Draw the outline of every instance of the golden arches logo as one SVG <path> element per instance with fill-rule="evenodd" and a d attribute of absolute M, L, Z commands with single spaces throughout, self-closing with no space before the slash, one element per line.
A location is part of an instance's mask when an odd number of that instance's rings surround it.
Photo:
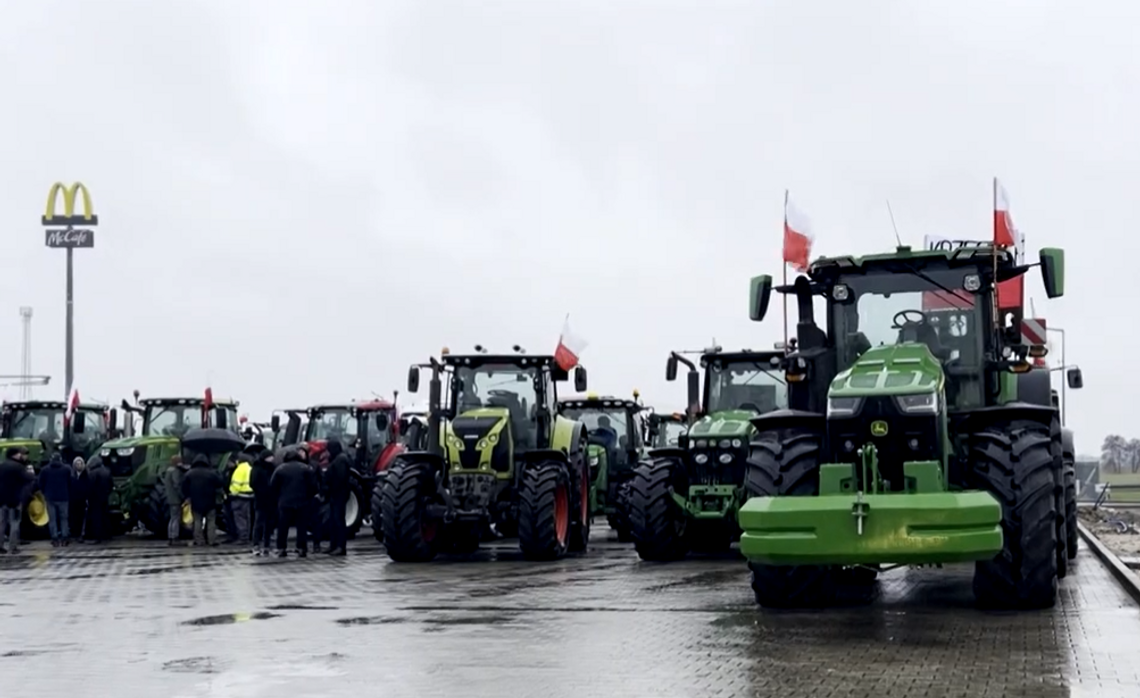
<path fill-rule="evenodd" d="M 69 188 L 60 182 L 55 182 L 50 189 L 42 222 L 44 226 L 63 225 L 67 226 L 80 225 L 94 226 L 98 224 L 98 218 L 93 212 L 93 206 L 90 194 L 85 185 L 79 182 L 73 183 Z M 56 216 L 56 204 L 58 196 L 62 191 L 64 202 L 64 211 L 62 216 Z M 75 215 L 75 206 L 77 193 L 82 195 L 83 209 L 83 215 Z"/>

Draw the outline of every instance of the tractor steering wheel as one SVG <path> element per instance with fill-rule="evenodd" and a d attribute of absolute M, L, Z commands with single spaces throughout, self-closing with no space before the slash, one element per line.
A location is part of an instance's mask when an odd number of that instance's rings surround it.
<path fill-rule="evenodd" d="M 915 309 L 907 309 L 899 312 L 895 314 L 892 320 L 892 329 L 902 329 L 906 327 L 920 326 L 928 324 L 927 316 L 923 311 Z M 917 315 L 919 319 L 915 320 L 908 319 L 908 315 Z"/>

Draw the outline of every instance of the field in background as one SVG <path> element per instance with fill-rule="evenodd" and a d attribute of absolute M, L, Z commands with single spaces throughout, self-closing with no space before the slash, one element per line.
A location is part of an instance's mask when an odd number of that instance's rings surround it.
<path fill-rule="evenodd" d="M 1133 485 L 1140 486 L 1140 473 L 1110 473 L 1102 469 L 1100 473 L 1100 482 L 1112 485 Z M 1140 489 L 1132 490 L 1127 490 L 1111 489 L 1108 501 L 1127 502 L 1140 502 Z"/>

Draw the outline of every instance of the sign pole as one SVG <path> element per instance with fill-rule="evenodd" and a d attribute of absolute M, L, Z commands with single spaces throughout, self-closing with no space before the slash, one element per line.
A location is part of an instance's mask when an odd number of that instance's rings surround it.
<path fill-rule="evenodd" d="M 66 328 L 65 339 L 66 343 L 65 358 L 65 399 L 69 399 L 73 387 L 74 349 L 74 323 L 73 300 L 74 296 L 73 273 L 73 248 L 69 247 L 66 250 Z"/>

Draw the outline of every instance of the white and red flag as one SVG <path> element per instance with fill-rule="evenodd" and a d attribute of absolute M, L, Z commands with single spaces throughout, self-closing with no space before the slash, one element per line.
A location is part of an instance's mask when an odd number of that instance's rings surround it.
<path fill-rule="evenodd" d="M 783 246 L 783 259 L 786 264 L 790 264 L 797 272 L 805 272 L 808 267 L 813 239 L 811 221 L 790 199 L 785 191 L 785 200 Z"/>
<path fill-rule="evenodd" d="M 80 397 L 77 388 L 73 388 L 69 396 L 65 415 L 65 419 L 70 423 L 74 414 L 78 408 L 80 403 Z"/>
<path fill-rule="evenodd" d="M 589 344 L 581 337 L 573 333 L 569 324 L 569 318 L 567 314 L 555 353 L 555 361 L 561 369 L 567 371 L 577 365 L 581 354 Z"/>
<path fill-rule="evenodd" d="M 994 198 L 993 211 L 993 245 L 999 248 L 1012 248 L 1016 264 L 1024 263 L 1023 237 L 1018 231 L 1011 216 L 1009 195 L 997 177 L 993 178 L 993 194 Z M 1024 276 L 1019 277 L 999 283 L 997 289 L 998 305 L 1001 310 L 1021 308 L 1024 302 Z"/>

